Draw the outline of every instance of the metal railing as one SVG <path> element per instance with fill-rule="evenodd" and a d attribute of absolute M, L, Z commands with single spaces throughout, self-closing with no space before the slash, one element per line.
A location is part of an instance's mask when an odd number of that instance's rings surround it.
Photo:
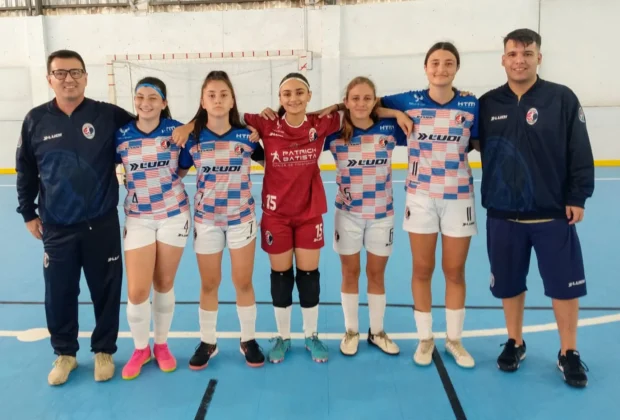
<path fill-rule="evenodd" d="M 130 7 L 130 0 L 0 0 L 0 11 L 16 11 L 25 10 L 29 11 L 29 14 L 36 15 L 42 14 L 42 9 L 52 9 L 71 8 L 75 9 L 79 8 L 100 7 Z"/>
<path fill-rule="evenodd" d="M 196 5 L 207 4 L 230 3 L 236 3 L 265 2 L 270 0 L 149 0 L 149 5 L 154 6 L 182 5 Z"/>

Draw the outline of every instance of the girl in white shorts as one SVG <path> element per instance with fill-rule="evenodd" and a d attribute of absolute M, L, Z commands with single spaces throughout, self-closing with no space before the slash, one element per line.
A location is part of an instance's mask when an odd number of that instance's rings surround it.
<path fill-rule="evenodd" d="M 435 265 L 435 256 L 438 233 L 442 233 L 442 265 L 446 283 L 446 316 L 447 332 L 446 349 L 460 367 L 474 367 L 474 360 L 461 343 L 465 314 L 465 263 L 469 248 L 471 236 L 477 234 L 472 173 L 468 162 L 469 140 L 478 137 L 478 100 L 473 94 L 454 88 L 452 84 L 460 64 L 459 52 L 451 43 L 441 42 L 432 46 L 426 56 L 424 64 L 429 84 L 428 89 L 387 96 L 380 99 L 383 106 L 405 112 L 414 122 L 415 128 L 408 141 L 409 169 L 406 184 L 407 194 L 403 228 L 409 232 L 413 261 L 412 289 L 415 306 L 415 320 L 420 340 L 413 359 L 419 365 L 431 364 L 434 346 L 431 310 L 431 280 Z"/>
<path fill-rule="evenodd" d="M 176 370 L 176 362 L 167 345 L 167 339 L 173 317 L 175 302 L 173 286 L 176 273 L 190 230 L 190 218 L 189 201 L 182 180 L 177 173 L 180 148 L 170 141 L 172 132 L 180 123 L 172 119 L 166 98 L 166 85 L 157 78 L 147 77 L 137 83 L 134 100 L 138 118 L 120 129 L 116 134 L 117 162 L 122 163 L 125 172 L 127 195 L 124 202 L 126 218 L 123 237 L 128 287 L 127 319 L 134 341 L 135 349 L 132 356 L 122 370 L 123 379 L 133 379 L 140 374 L 142 366 L 152 358 L 149 342 L 150 324 L 152 311 L 154 330 L 154 341 L 153 354 L 161 370 L 168 372 Z M 149 298 L 152 285 L 154 289 L 152 308 Z"/>
<path fill-rule="evenodd" d="M 344 102 L 345 110 L 344 128 L 340 132 L 328 137 L 324 149 L 330 150 L 336 163 L 338 191 L 335 204 L 336 208 L 335 216 L 334 249 L 340 255 L 343 275 L 341 294 L 346 331 L 340 345 L 341 352 L 346 355 L 353 355 L 357 353 L 360 334 L 358 324 L 360 252 L 363 245 L 367 250 L 368 302 L 370 322 L 367 341 L 389 355 L 399 354 L 399 347 L 385 334 L 383 322 L 386 305 L 384 274 L 393 243 L 394 221 L 391 160 L 392 153 L 396 145 L 406 146 L 406 137 L 394 119 L 379 120 L 376 114 L 376 91 L 372 81 L 364 77 L 356 77 L 347 86 Z"/>
<path fill-rule="evenodd" d="M 255 214 L 255 202 L 251 193 L 252 184 L 250 178 L 251 160 L 263 161 L 264 152 L 259 143 L 249 141 L 250 131 L 242 125 L 237 107 L 234 89 L 226 73 L 222 71 L 213 71 L 208 74 L 201 89 L 201 105 L 194 119 L 194 129 L 180 156 L 181 177 L 185 175 L 191 166 L 195 166 L 197 171 L 196 183 L 197 189 L 194 201 L 194 245 L 201 277 L 201 286 L 199 317 L 201 341 L 189 363 L 189 367 L 194 370 L 206 368 L 209 362 L 218 352 L 216 334 L 218 307 L 218 291 L 221 280 L 221 263 L 225 245 L 230 249 L 233 282 L 237 295 L 237 310 L 241 331 L 240 351 L 249 366 L 258 367 L 264 365 L 264 356 L 255 339 L 256 307 L 252 278 L 254 264 L 256 237 L 258 229 Z"/>

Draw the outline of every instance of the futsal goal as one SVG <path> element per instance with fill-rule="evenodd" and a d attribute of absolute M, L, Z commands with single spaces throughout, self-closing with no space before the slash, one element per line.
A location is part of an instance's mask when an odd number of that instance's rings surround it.
<path fill-rule="evenodd" d="M 293 72 L 305 73 L 312 68 L 312 53 L 304 50 L 284 49 L 276 50 L 226 52 L 207 52 L 124 54 L 110 54 L 106 61 L 108 90 L 108 101 L 135 113 L 133 98 L 135 86 L 140 79 L 148 76 L 160 78 L 167 86 L 167 98 L 173 118 L 183 122 L 190 121 L 198 109 L 203 81 L 210 71 L 219 70 L 227 72 L 233 83 L 240 112 L 258 112 L 268 106 L 273 107 L 277 105 L 279 83 L 286 74 Z M 122 169 L 119 169 L 119 182 L 122 182 Z"/>

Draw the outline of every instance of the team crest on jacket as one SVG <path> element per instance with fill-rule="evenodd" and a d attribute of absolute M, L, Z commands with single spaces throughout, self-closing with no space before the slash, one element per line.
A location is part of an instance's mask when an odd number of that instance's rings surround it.
<path fill-rule="evenodd" d="M 171 143 L 169 139 L 170 138 L 166 138 L 162 140 L 160 144 L 162 148 L 167 149 L 170 147 Z"/>
<path fill-rule="evenodd" d="M 379 141 L 379 145 L 384 148 L 385 148 L 388 142 L 388 138 L 382 136 Z"/>
<path fill-rule="evenodd" d="M 241 144 L 237 144 L 234 149 L 235 154 L 239 156 L 243 154 L 244 150 L 243 146 Z"/>
<path fill-rule="evenodd" d="M 537 122 L 538 118 L 538 112 L 536 108 L 533 108 L 529 109 L 526 115 L 526 120 L 528 124 L 533 125 Z"/>
<path fill-rule="evenodd" d="M 309 141 L 312 142 L 316 141 L 316 140 L 318 137 L 316 129 L 313 126 L 309 131 Z"/>
<path fill-rule="evenodd" d="M 581 122 L 584 123 L 586 122 L 585 114 L 582 107 L 580 105 L 578 112 L 578 117 Z"/>
<path fill-rule="evenodd" d="M 90 123 L 85 123 L 82 128 L 82 132 L 84 136 L 88 139 L 93 139 L 95 135 L 95 130 L 94 126 Z"/>
<path fill-rule="evenodd" d="M 460 125 L 459 126 L 463 125 L 466 119 L 464 115 L 461 113 L 460 113 L 456 115 L 455 120 L 456 124 Z"/>

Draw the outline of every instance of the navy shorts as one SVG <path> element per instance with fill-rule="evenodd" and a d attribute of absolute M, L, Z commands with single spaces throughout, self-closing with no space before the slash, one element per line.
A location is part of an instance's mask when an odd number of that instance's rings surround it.
<path fill-rule="evenodd" d="M 575 225 L 569 225 L 567 220 L 558 219 L 549 222 L 535 223 L 520 223 L 507 220 L 487 217 L 487 248 L 491 269 L 491 281 L 490 290 L 496 298 L 512 298 L 527 290 L 526 281 L 529 270 L 532 246 L 536 253 L 539 271 L 544 284 L 545 295 L 554 299 L 571 299 L 585 296 L 587 292 L 581 248 Z"/>

